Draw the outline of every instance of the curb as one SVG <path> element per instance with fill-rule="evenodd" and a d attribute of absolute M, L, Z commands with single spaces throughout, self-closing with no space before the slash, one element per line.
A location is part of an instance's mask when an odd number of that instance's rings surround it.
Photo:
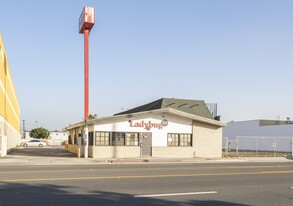
<path fill-rule="evenodd" d="M 178 164 L 182 163 L 182 164 L 211 163 L 251 163 L 264 162 L 270 163 L 274 162 L 278 163 L 283 163 L 287 162 L 289 163 L 293 163 L 293 159 L 283 158 L 231 158 L 225 159 L 227 158 L 215 159 L 204 159 L 192 158 L 180 159 L 176 158 L 172 159 L 159 158 L 133 159 L 102 159 L 86 158 L 88 159 L 80 158 L 62 158 L 56 157 L 52 158 L 48 157 L 26 157 L 21 156 L 17 157 L 8 157 L 0 158 L 0 166 L 6 166 L 29 165 L 59 165 L 57 166 L 64 165 L 96 165 L 109 164 L 107 165 L 114 164 Z"/>

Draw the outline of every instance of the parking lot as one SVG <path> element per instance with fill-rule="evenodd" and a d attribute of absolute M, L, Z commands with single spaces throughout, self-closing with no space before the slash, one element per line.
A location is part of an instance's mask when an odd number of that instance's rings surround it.
<path fill-rule="evenodd" d="M 46 146 L 42 147 L 21 147 L 10 152 L 7 154 L 14 156 L 32 156 L 49 157 L 76 157 L 76 155 L 65 150 L 64 151 L 64 146 Z"/>

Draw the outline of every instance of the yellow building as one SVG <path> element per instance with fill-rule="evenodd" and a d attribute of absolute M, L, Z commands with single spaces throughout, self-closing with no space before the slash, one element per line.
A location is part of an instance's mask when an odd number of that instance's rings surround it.
<path fill-rule="evenodd" d="M 0 157 L 6 155 L 9 150 L 13 149 L 16 145 L 20 144 L 21 139 L 20 132 L 20 111 L 18 101 L 16 94 L 15 89 L 13 82 L 4 46 L 1 35 L 0 33 Z"/>

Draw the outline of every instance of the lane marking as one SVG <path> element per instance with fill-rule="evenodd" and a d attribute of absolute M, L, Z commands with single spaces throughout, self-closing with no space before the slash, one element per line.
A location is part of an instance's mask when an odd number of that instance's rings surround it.
<path fill-rule="evenodd" d="M 222 176 L 243 175 L 258 175 L 279 174 L 289 174 L 293 173 L 293 169 L 288 171 L 273 171 L 259 172 L 255 172 L 227 173 L 221 173 L 201 174 L 174 174 L 166 175 L 168 174 L 158 175 L 154 175 L 126 176 L 102 176 L 82 177 L 78 177 L 58 178 L 41 178 L 21 179 L 0 180 L 0 183 L 11 182 L 23 182 L 44 181 L 66 181 L 83 180 L 112 179 L 129 179 L 150 178 L 156 178 L 177 177 L 191 177 L 212 176 Z"/>
<path fill-rule="evenodd" d="M 175 196 L 179 196 L 194 195 L 209 194 L 217 194 L 217 192 L 215 191 L 209 191 L 207 192 L 197 192 L 181 193 L 177 193 L 161 194 L 157 194 L 143 195 L 139 195 L 133 196 L 136 198 L 151 197 L 160 197 Z"/>
<path fill-rule="evenodd" d="M 101 171 L 113 171 L 117 170 L 122 171 L 139 171 L 144 170 L 142 171 L 149 170 L 185 170 L 189 169 L 193 170 L 206 169 L 248 169 L 267 168 L 285 168 L 288 166 L 243 166 L 235 167 L 237 166 L 233 167 L 201 167 L 191 168 L 187 167 L 179 168 L 138 168 L 134 169 L 124 168 L 125 169 L 118 168 L 100 169 L 101 168 L 87 169 L 79 169 L 73 170 L 75 169 L 63 170 L 30 170 L 10 171 L 0 171 L 1 174 L 6 173 L 36 173 L 55 172 L 85 172 L 92 171 L 90 172 Z"/>

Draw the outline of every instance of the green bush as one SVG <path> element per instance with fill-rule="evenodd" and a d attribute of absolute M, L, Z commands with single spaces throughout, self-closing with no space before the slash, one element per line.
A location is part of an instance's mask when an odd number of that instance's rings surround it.
<path fill-rule="evenodd" d="M 41 128 L 36 128 L 30 131 L 30 136 L 37 139 L 47 139 L 49 137 L 50 133 L 47 129 L 40 127 Z"/>

